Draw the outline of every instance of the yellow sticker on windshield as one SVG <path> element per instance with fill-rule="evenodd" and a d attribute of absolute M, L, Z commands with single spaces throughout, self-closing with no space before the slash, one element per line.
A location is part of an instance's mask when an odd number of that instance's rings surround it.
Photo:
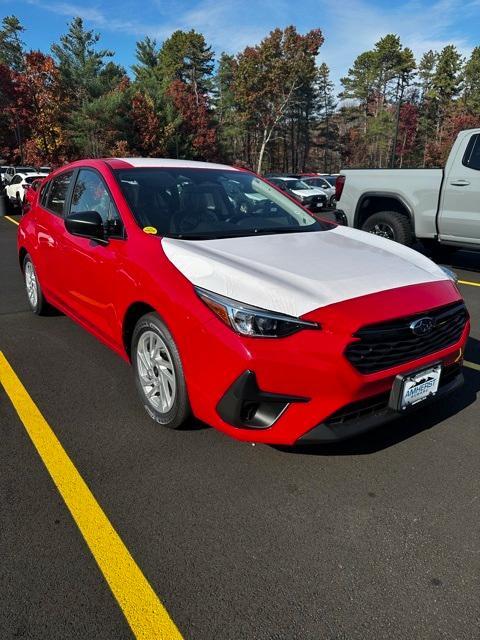
<path fill-rule="evenodd" d="M 151 226 L 147 226 L 143 228 L 143 232 L 144 232 L 147 234 L 157 234 L 157 230 L 155 227 Z"/>

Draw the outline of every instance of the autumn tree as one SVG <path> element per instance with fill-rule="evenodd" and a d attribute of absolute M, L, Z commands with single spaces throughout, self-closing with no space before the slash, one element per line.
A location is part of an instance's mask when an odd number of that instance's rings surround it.
<path fill-rule="evenodd" d="M 256 168 L 261 173 L 266 148 L 295 98 L 296 92 L 313 79 L 315 74 L 315 58 L 324 39 L 319 29 L 315 29 L 303 36 L 291 25 L 284 30 L 276 29 L 256 47 L 248 47 L 238 55 L 235 82 L 235 93 L 243 119 L 255 129 L 258 135 L 258 144 Z"/>
<path fill-rule="evenodd" d="M 29 157 L 24 158 L 28 162 L 49 163 L 58 162 L 63 153 L 63 140 L 60 123 L 64 109 L 62 90 L 60 84 L 60 73 L 52 58 L 38 51 L 26 53 L 24 60 L 24 69 L 22 73 L 14 72 L 15 96 L 15 103 L 13 108 L 19 118 L 27 119 L 30 133 Z"/>

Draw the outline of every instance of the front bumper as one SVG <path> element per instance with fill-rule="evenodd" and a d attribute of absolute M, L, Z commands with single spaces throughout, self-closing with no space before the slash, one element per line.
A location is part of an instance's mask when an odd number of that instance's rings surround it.
<path fill-rule="evenodd" d="M 343 354 L 353 335 L 360 327 L 432 309 L 461 299 L 457 289 L 449 280 L 381 292 L 325 307 L 306 315 L 304 319 L 319 322 L 321 331 L 305 330 L 283 339 L 241 338 L 214 316 L 202 327 L 202 340 L 189 341 L 182 359 L 185 364 L 188 390 L 193 411 L 198 418 L 239 440 L 288 445 L 298 442 L 336 440 L 358 434 L 396 417 L 396 412 L 378 412 L 374 415 L 361 415 L 354 421 L 335 422 L 331 420 L 354 403 L 369 403 L 372 398 L 389 395 L 396 377 L 440 361 L 446 369 L 461 359 L 469 331 L 468 322 L 458 341 L 439 351 L 406 363 L 371 374 L 362 374 L 353 367 Z M 249 371 L 254 373 L 254 384 L 242 382 L 240 377 Z M 451 387 L 445 388 L 445 393 L 461 384 L 460 376 Z M 426 401 L 419 404 L 419 408 L 426 405 Z"/>
<path fill-rule="evenodd" d="M 377 397 L 370 398 L 368 403 L 364 403 L 364 407 L 348 407 L 343 411 L 338 412 L 306 433 L 297 440 L 298 444 L 328 443 L 339 442 L 362 434 L 404 416 L 409 415 L 425 408 L 457 390 L 462 386 L 464 381 L 461 364 L 457 363 L 444 368 L 437 395 L 411 407 L 403 412 L 395 411 L 390 408 L 388 401 L 391 394 L 387 393 Z M 352 409 L 349 413 L 348 409 Z"/>

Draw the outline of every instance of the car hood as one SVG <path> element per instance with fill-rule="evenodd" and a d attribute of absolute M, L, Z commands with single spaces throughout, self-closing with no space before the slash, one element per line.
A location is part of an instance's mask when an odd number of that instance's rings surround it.
<path fill-rule="evenodd" d="M 434 263 L 419 253 L 399 244 L 377 236 L 349 228 L 339 226 L 325 231 L 243 237 L 196 241 L 162 238 L 164 253 L 183 275 L 195 285 L 244 303 L 298 317 L 316 309 L 338 302 L 394 288 L 449 279 L 445 273 Z"/>
<path fill-rule="evenodd" d="M 324 191 L 318 188 L 313 188 L 311 189 L 291 189 L 291 192 L 299 196 L 305 197 L 319 195 L 326 195 Z"/>

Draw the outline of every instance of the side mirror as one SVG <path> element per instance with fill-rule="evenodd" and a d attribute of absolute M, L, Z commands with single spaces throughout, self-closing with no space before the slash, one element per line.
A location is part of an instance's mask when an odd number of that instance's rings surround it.
<path fill-rule="evenodd" d="M 87 211 L 70 214 L 65 220 L 65 226 L 67 231 L 73 235 L 91 239 L 106 244 L 108 241 L 106 237 L 102 218 L 98 212 L 94 211 Z"/>

